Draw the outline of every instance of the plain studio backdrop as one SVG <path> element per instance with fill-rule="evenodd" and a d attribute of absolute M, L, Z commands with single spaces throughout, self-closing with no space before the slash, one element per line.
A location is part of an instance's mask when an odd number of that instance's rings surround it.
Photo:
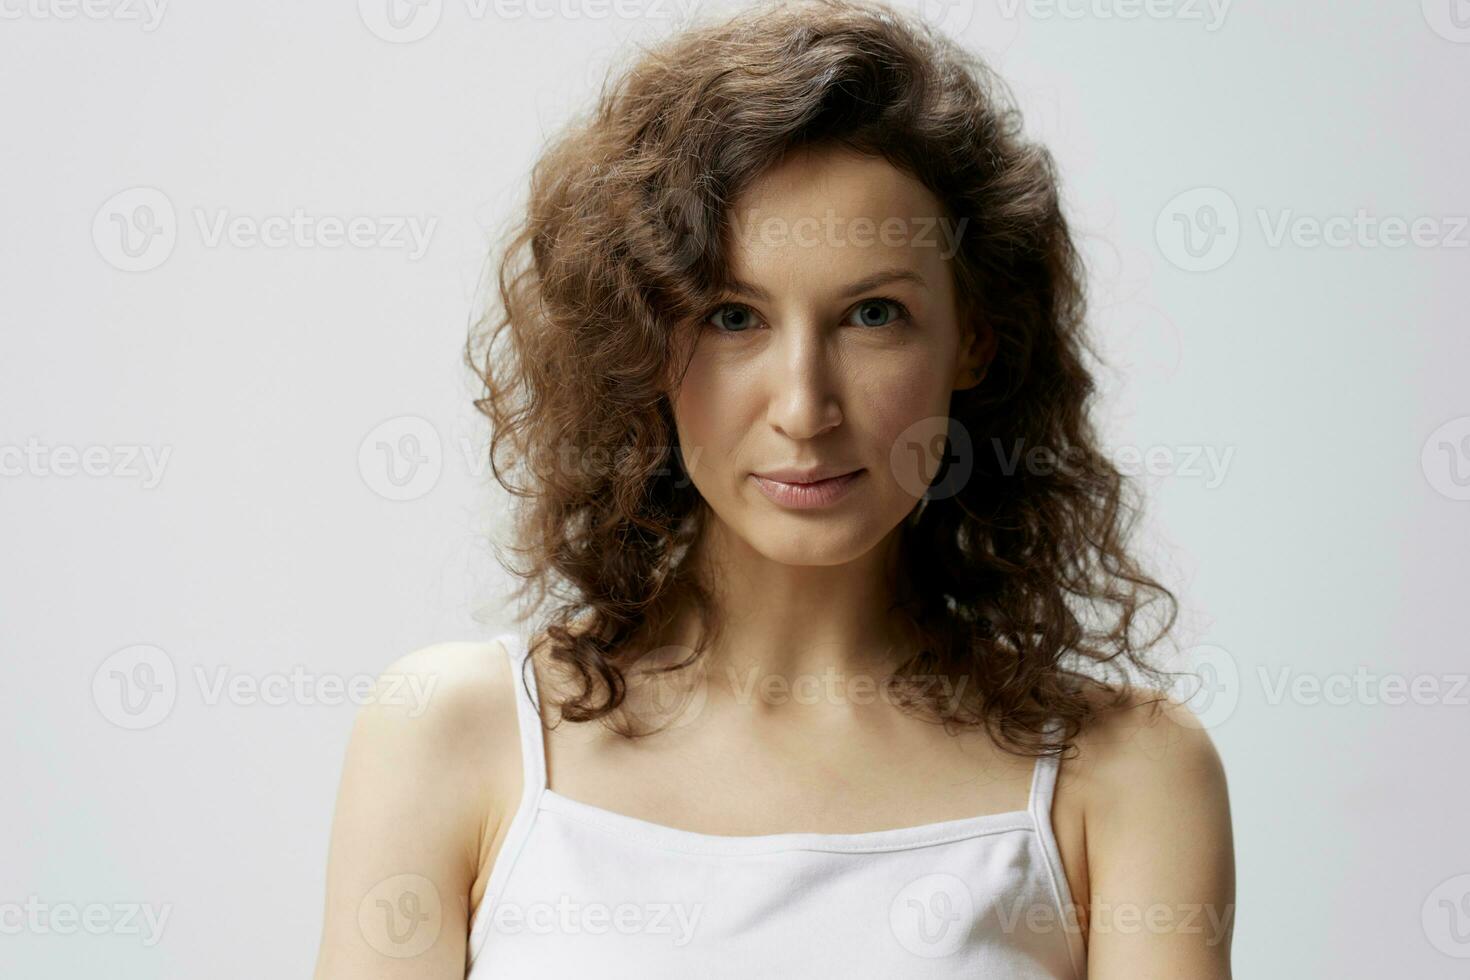
<path fill-rule="evenodd" d="M 7 750 L 0 832 L 0 974 L 9 977 L 292 977 L 310 973 L 319 936 L 329 821 L 360 685 L 402 654 L 439 640 L 488 638 L 509 626 L 508 582 L 488 546 L 507 509 L 482 457 L 486 436 L 460 356 L 490 242 L 512 215 L 544 137 L 591 98 L 604 70 L 677 27 L 688 0 L 569 0 L 199 4 L 0 0 L 0 469 L 0 725 Z M 1227 765 L 1238 855 L 1235 966 L 1239 977 L 1462 977 L 1470 967 L 1470 849 L 1465 617 L 1470 549 L 1470 341 L 1467 336 L 1470 9 L 1462 0 L 1259 3 L 1194 0 L 980 0 L 924 10 L 1000 70 L 1061 169 L 1066 206 L 1089 262 L 1092 325 L 1111 363 L 1101 375 L 1106 442 L 1148 492 L 1143 545 L 1183 605 L 1175 664 L 1199 668 L 1208 685 L 1195 703 Z"/>

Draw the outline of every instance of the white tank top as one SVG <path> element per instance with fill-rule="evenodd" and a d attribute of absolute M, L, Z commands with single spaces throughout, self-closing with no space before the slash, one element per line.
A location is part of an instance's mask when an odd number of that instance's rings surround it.
<path fill-rule="evenodd" d="M 522 671 L 527 645 L 516 633 L 498 637 L 509 651 L 515 683 L 525 789 L 470 925 L 467 980 L 511 980 L 579 976 L 606 978 L 906 978 L 1085 978 L 1084 950 L 1049 816 L 1058 765 L 1053 756 L 1035 763 L 1027 809 L 893 829 L 844 834 L 786 833 L 750 836 L 700 834 L 617 813 L 562 796 L 546 786 L 544 747 L 533 670 Z"/>

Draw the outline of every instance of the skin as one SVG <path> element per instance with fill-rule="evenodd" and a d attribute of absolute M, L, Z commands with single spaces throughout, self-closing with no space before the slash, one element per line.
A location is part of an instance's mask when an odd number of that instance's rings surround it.
<path fill-rule="evenodd" d="M 729 262 L 736 279 L 752 287 L 696 324 L 688 370 L 670 392 L 686 467 L 712 512 L 708 535 L 692 555 L 715 579 L 728 625 L 702 658 L 703 673 L 660 682 L 635 671 L 626 712 L 665 729 L 630 743 L 598 724 L 552 723 L 545 733 L 549 788 L 557 794 L 646 820 L 706 834 L 853 833 L 1025 809 L 1033 761 L 1004 752 L 983 732 L 949 732 L 904 713 L 883 697 L 862 697 L 902 657 L 909 639 L 886 615 L 898 530 L 939 463 L 892 450 L 929 442 L 955 391 L 981 382 L 995 342 L 983 325 L 961 322 L 943 238 L 910 223 L 904 239 L 853 244 L 856 219 L 922 219 L 943 213 L 925 187 L 885 163 L 834 149 L 793 154 L 734 203 L 746 231 L 733 239 Z M 331 838 L 325 924 L 316 978 L 463 978 L 469 913 L 479 902 L 522 792 L 512 673 L 498 644 L 450 643 L 418 650 L 391 667 L 384 680 L 414 674 L 435 692 L 426 707 L 388 703 L 363 707 L 350 740 Z M 1091 980 L 1227 979 L 1234 895 L 1233 849 L 1225 775 L 1214 745 L 1186 707 L 1146 690 L 1123 708 L 1101 713 L 1060 771 L 1052 818 L 1068 886 L 1080 908 Z M 407 958 L 358 919 L 389 879 L 410 872 L 439 931 L 432 946 Z M 847 498 L 831 508 L 799 512 L 782 509 L 760 493 L 751 472 L 813 462 L 866 470 Z M 646 664 L 694 642 L 696 624 L 677 620 Z M 831 210 L 837 232 L 807 230 L 805 241 L 769 233 Z M 534 663 L 544 704 L 569 683 L 539 656 Z M 848 295 L 851 284 L 893 269 L 910 275 Z"/>

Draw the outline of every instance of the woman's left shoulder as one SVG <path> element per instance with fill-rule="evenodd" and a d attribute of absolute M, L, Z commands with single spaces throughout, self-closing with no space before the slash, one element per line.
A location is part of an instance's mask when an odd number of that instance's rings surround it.
<path fill-rule="evenodd" d="M 1074 740 L 1076 753 L 1062 763 L 1061 778 L 1066 781 L 1069 800 L 1087 842 L 1088 872 L 1095 879 L 1116 866 L 1127 876 L 1129 864 L 1163 848 L 1180 857 L 1189 852 L 1208 878 L 1232 878 L 1229 856 L 1233 849 L 1229 799 L 1224 763 L 1208 730 L 1187 704 L 1160 689 L 1138 686 L 1118 698 L 1109 693 L 1089 694 L 1095 712 Z M 1217 891 L 1218 879 L 1206 888 Z"/>
<path fill-rule="evenodd" d="M 1230 831 L 1228 794 L 1224 764 L 1209 731 L 1187 704 L 1163 690 L 1135 685 L 1121 693 L 1097 688 L 1084 692 L 1091 712 L 1062 761 L 1059 776 L 1067 808 L 1093 853 L 1093 844 L 1114 838 L 1132 847 L 1139 829 L 1169 827 L 1180 833 L 1214 838 L 1228 848 Z"/>
<path fill-rule="evenodd" d="M 1107 975 L 1135 975 L 1139 969 L 1152 975 L 1228 978 L 1234 914 L 1235 874 L 1230 810 L 1224 766 L 1209 732 L 1187 705 L 1157 689 L 1139 688 L 1111 707 L 1104 700 L 1092 721 L 1076 739 L 1077 755 L 1062 765 L 1080 812 L 1086 864 L 1089 965 L 1095 960 Z M 1151 928 L 1124 930 L 1115 919 L 1121 915 L 1135 925 L 1145 916 Z"/>
<path fill-rule="evenodd" d="M 1094 713 L 1075 740 L 1076 754 L 1066 762 L 1076 781 L 1098 791 L 1105 800 L 1119 793 L 1153 789 L 1176 793 L 1189 788 L 1211 795 L 1225 791 L 1224 765 L 1208 730 L 1187 704 L 1159 689 L 1139 686 L 1129 689 L 1118 704 L 1111 695 L 1089 694 Z"/>

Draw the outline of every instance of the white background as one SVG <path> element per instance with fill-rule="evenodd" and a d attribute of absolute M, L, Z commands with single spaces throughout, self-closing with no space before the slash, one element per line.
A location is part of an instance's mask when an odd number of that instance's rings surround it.
<path fill-rule="evenodd" d="M 468 0 L 426 6 L 417 41 L 385 31 L 381 3 L 178 3 L 162 9 L 0 0 L 0 564 L 0 726 L 7 747 L 0 838 L 0 975 L 21 977 L 280 977 L 309 975 L 316 954 L 330 813 L 354 706 L 310 686 L 275 705 L 215 691 L 215 683 L 264 684 L 281 675 L 350 683 L 435 640 L 487 638 L 511 624 L 506 581 L 485 543 L 505 505 L 480 459 L 484 435 L 460 356 L 490 238 L 510 215 L 544 136 L 589 98 L 600 70 L 675 27 L 678 2 L 626 2 L 619 17 L 543 0 L 480 11 Z M 1186 607 L 1179 640 L 1217 688 L 1201 708 L 1229 771 L 1239 878 L 1235 963 L 1238 977 L 1443 978 L 1470 971 L 1469 797 L 1465 619 L 1470 548 L 1470 340 L 1467 336 L 1470 8 L 1464 1 L 1232 3 L 1073 0 L 1060 6 L 991 0 L 929 9 L 1011 80 L 1032 132 L 1053 149 L 1092 280 L 1094 327 L 1114 366 L 1102 380 L 1110 445 L 1156 452 L 1162 473 L 1145 477 L 1157 566 Z M 378 222 L 368 246 L 211 241 L 198 222 L 291 215 Z M 118 924 L 98 936 L 23 925 L 12 907 L 33 899 L 51 906 L 146 906 L 168 916 L 157 943 Z M 157 648 L 175 673 L 162 716 L 136 731 L 106 684 L 139 644 Z M 115 224 L 162 196 L 175 212 L 176 241 L 129 272 Z M 388 238 L 393 217 L 435 222 L 422 255 Z M 426 458 L 404 488 L 392 483 L 380 443 Z M 1387 247 L 1385 219 L 1421 220 L 1421 243 Z M 1344 245 L 1313 243 L 1310 223 L 1352 222 Z M 1184 250 L 1184 227 L 1222 230 L 1200 258 Z M 97 474 L 68 473 L 66 451 L 92 448 Z M 1396 682 L 1420 684 L 1424 703 L 1393 703 Z M 133 452 L 169 453 L 153 476 Z M 1190 459 L 1213 451 L 1223 471 Z"/>

